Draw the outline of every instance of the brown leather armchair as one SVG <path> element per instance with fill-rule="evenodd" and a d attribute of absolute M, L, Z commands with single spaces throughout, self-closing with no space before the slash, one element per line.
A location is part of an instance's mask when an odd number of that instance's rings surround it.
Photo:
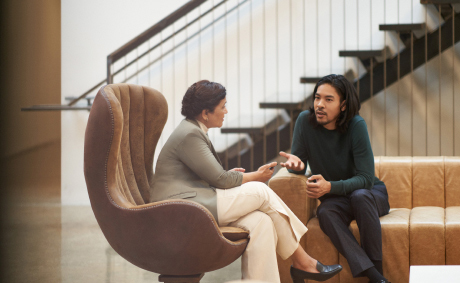
<path fill-rule="evenodd" d="M 84 160 L 84 172 L 91 205 L 99 225 L 107 240 L 114 250 L 131 263 L 141 268 L 160 274 L 160 282 L 198 282 L 205 272 L 216 270 L 230 264 L 242 254 L 248 243 L 248 233 L 241 229 L 229 227 L 219 228 L 211 213 L 200 204 L 185 200 L 170 200 L 148 203 L 154 175 L 153 160 L 156 146 L 167 119 L 168 106 L 165 99 L 161 93 L 151 88 L 127 84 L 104 85 L 99 91 L 94 101 L 89 117 L 85 135 Z"/>

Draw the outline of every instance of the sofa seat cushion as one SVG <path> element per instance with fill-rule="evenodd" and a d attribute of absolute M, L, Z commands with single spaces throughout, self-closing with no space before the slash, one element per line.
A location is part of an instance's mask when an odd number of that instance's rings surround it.
<path fill-rule="evenodd" d="M 392 282 L 409 282 L 409 229 L 410 209 L 405 208 L 390 209 L 390 213 L 380 218 L 382 230 L 383 267 L 385 276 Z M 353 279 L 349 266 L 345 258 L 341 254 L 340 257 L 339 262 L 345 269 L 339 273 L 340 282 L 368 282 L 368 278 L 357 278 Z M 356 221 L 352 221 L 349 227 L 356 239 L 360 244 L 360 239 L 359 230 L 357 226 Z"/>
<path fill-rule="evenodd" d="M 459 243 L 460 235 L 460 206 L 455 206 L 451 207 L 447 207 L 446 210 L 445 222 L 446 228 L 446 265 L 460 265 L 460 247 Z"/>
<path fill-rule="evenodd" d="M 390 210 L 390 213 L 380 218 L 382 229 L 383 264 L 384 274 L 390 282 L 409 282 L 409 262 L 410 232 L 409 227 L 411 210 L 406 208 L 396 208 Z"/>
<path fill-rule="evenodd" d="M 412 209 L 410 216 L 410 265 L 445 265 L 445 208 L 439 207 L 425 206 L 427 207 L 416 207 Z"/>

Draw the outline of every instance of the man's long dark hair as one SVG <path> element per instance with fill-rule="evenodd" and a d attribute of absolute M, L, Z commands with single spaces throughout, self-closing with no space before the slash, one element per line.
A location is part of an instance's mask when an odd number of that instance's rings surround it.
<path fill-rule="evenodd" d="M 317 121 L 315 113 L 314 104 L 314 97 L 317 92 L 318 87 L 324 84 L 328 84 L 332 86 L 336 90 L 340 97 L 340 106 L 345 99 L 345 103 L 346 107 L 345 110 L 340 113 L 338 118 L 336 121 L 336 129 L 341 133 L 345 133 L 348 129 L 349 122 L 354 116 L 359 114 L 360 107 L 361 107 L 358 95 L 356 90 L 352 83 L 345 78 L 345 77 L 341 75 L 331 74 L 320 79 L 314 88 L 312 104 L 310 108 L 309 122 L 316 128 L 320 125 Z"/>

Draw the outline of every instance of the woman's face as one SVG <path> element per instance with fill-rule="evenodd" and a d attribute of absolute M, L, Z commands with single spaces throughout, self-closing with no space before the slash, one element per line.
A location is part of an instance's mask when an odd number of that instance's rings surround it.
<path fill-rule="evenodd" d="M 223 98 L 215 108 L 213 112 L 214 113 L 209 112 L 207 113 L 207 117 L 208 119 L 205 124 L 208 128 L 212 128 L 216 127 L 220 128 L 223 124 L 225 114 L 229 113 L 228 112 L 226 106 L 226 98 Z"/>

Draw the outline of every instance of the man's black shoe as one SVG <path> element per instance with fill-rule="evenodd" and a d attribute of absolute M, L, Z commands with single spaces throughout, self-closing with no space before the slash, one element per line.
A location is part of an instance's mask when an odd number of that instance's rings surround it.
<path fill-rule="evenodd" d="M 389 281 L 385 280 L 381 280 L 379 281 L 373 282 L 369 281 L 369 283 L 392 283 Z"/>
<path fill-rule="evenodd" d="M 323 281 L 327 280 L 335 275 L 342 270 L 342 266 L 337 264 L 338 265 L 324 265 L 317 261 L 317 263 L 316 267 L 319 272 L 320 273 L 314 273 L 308 272 L 295 268 L 291 265 L 290 273 L 294 283 L 304 283 L 304 279 L 309 279 L 317 281 Z"/>

